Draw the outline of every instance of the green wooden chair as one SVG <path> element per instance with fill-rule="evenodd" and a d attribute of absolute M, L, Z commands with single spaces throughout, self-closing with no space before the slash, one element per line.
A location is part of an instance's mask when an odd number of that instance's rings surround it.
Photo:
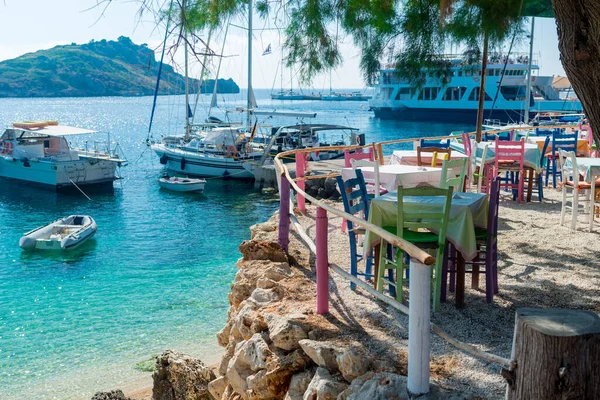
<path fill-rule="evenodd" d="M 446 243 L 446 236 L 450 207 L 453 194 L 453 187 L 443 188 L 428 187 L 404 188 L 401 185 L 398 189 L 398 210 L 396 227 L 385 227 L 385 229 L 399 237 L 424 249 L 435 249 L 436 262 L 433 271 L 432 285 L 433 289 L 433 312 L 439 311 L 443 257 Z M 402 303 L 403 295 L 402 287 L 404 278 L 404 271 L 409 267 L 404 262 L 404 253 L 401 249 L 397 249 L 395 259 L 390 259 L 386 253 L 387 243 L 382 238 L 380 256 L 378 261 L 377 282 L 377 290 L 383 293 L 384 283 L 392 285 L 396 290 L 396 300 Z M 417 211 L 405 211 L 403 200 L 406 196 L 439 197 L 443 199 L 441 206 L 437 212 L 425 213 Z M 385 271 L 391 269 L 396 269 L 396 282 L 384 277 Z M 419 228 L 432 229 L 439 233 L 418 231 Z"/>
<path fill-rule="evenodd" d="M 468 160 L 468 158 L 458 158 L 460 159 L 448 160 L 444 160 L 442 166 L 442 170 L 440 184 L 440 188 L 447 188 L 451 186 L 457 189 L 457 191 L 462 192 L 464 191 L 464 187 L 466 171 Z M 455 174 L 455 167 L 456 169 L 460 168 L 460 174 L 458 175 Z"/>

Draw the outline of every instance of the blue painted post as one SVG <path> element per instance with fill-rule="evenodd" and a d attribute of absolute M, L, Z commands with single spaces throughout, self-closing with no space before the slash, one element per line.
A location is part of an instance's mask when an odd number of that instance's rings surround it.
<path fill-rule="evenodd" d="M 329 312 L 328 307 L 328 282 L 329 278 L 328 269 L 329 265 L 328 260 L 328 224 L 327 211 L 318 206 L 316 217 L 316 251 L 317 293 L 317 314 L 325 314 Z"/>
<path fill-rule="evenodd" d="M 289 236 L 289 229 L 290 221 L 289 216 L 290 208 L 290 184 L 285 175 L 280 175 L 280 199 L 279 222 L 278 242 L 282 249 L 288 254 Z"/>

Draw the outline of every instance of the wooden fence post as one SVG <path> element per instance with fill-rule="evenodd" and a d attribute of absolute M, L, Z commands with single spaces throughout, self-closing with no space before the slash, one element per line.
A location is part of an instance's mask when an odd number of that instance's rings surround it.
<path fill-rule="evenodd" d="M 278 243 L 285 252 L 288 253 L 290 220 L 289 216 L 290 208 L 290 184 L 285 175 L 280 175 L 280 199 L 279 220 Z"/>
<path fill-rule="evenodd" d="M 410 304 L 409 311 L 408 354 L 408 378 L 407 389 L 410 394 L 415 395 L 425 394 L 429 392 L 430 367 L 430 304 L 431 282 L 431 267 L 423 264 L 411 258 L 410 265 L 410 277 L 409 284 L 410 288 L 409 299 Z"/>
<path fill-rule="evenodd" d="M 295 153 L 296 171 L 296 178 L 303 178 L 305 175 L 306 162 L 305 153 Z M 297 203 L 299 211 L 306 211 L 305 200 L 304 196 L 299 193 L 297 195 Z M 305 181 L 302 179 L 297 181 L 297 184 L 300 189 L 304 191 L 305 189 Z"/>
<path fill-rule="evenodd" d="M 506 399 L 597 399 L 600 393 L 600 318 L 595 312 L 578 310 L 519 308 L 516 313 L 515 330 L 513 342 L 512 359 L 516 361 L 516 369 L 511 371 L 503 370 L 502 374 L 508 382 Z"/>
<path fill-rule="evenodd" d="M 316 271 L 317 275 L 316 279 L 317 287 L 317 314 L 324 314 L 328 313 L 328 289 L 329 273 L 328 250 L 328 224 L 327 211 L 320 207 L 318 207 L 316 217 Z"/>

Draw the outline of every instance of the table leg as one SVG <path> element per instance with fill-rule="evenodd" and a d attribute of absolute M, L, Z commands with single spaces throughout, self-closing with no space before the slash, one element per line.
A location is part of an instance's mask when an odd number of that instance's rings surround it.
<path fill-rule="evenodd" d="M 532 198 L 532 190 L 534 175 L 534 168 L 530 169 L 529 170 L 528 184 L 527 195 L 527 202 L 531 202 Z"/>
<path fill-rule="evenodd" d="M 465 261 L 460 251 L 457 251 L 456 277 L 456 283 L 455 302 L 457 308 L 462 308 L 464 305 L 465 278 Z"/>
<path fill-rule="evenodd" d="M 472 277 L 471 288 L 473 289 L 477 289 L 479 288 L 479 284 L 480 266 L 478 265 L 472 265 Z M 476 258 L 475 257 L 474 261 L 480 261 L 480 257 L 479 248 L 478 251 Z"/>
<path fill-rule="evenodd" d="M 379 266 L 379 260 L 380 256 L 381 246 L 380 244 L 377 244 L 374 248 L 374 288 L 377 289 L 378 272 Z"/>

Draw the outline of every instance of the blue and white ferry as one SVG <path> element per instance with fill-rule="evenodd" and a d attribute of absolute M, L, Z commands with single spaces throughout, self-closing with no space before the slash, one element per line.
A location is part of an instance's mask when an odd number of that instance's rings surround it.
<path fill-rule="evenodd" d="M 375 97 L 368 102 L 378 119 L 406 119 L 473 123 L 476 120 L 478 105 L 481 76 L 481 65 L 465 65 L 459 56 L 447 56 L 450 63 L 451 76 L 444 85 L 431 74 L 426 72 L 426 83 L 420 88 L 413 86 L 406 80 L 399 77 L 394 65 L 388 65 L 380 71 Z M 539 76 L 539 66 L 532 62 L 531 90 L 530 98 L 526 100 L 527 84 L 527 76 L 529 65 L 527 56 L 515 56 L 515 58 L 499 57 L 491 57 L 487 64 L 484 107 L 484 118 L 499 120 L 505 122 L 523 121 L 527 102 L 529 102 L 530 118 L 541 112 L 557 112 L 582 113 L 582 106 L 580 100 L 569 98 L 562 98 L 559 91 L 552 86 L 554 76 Z"/>

